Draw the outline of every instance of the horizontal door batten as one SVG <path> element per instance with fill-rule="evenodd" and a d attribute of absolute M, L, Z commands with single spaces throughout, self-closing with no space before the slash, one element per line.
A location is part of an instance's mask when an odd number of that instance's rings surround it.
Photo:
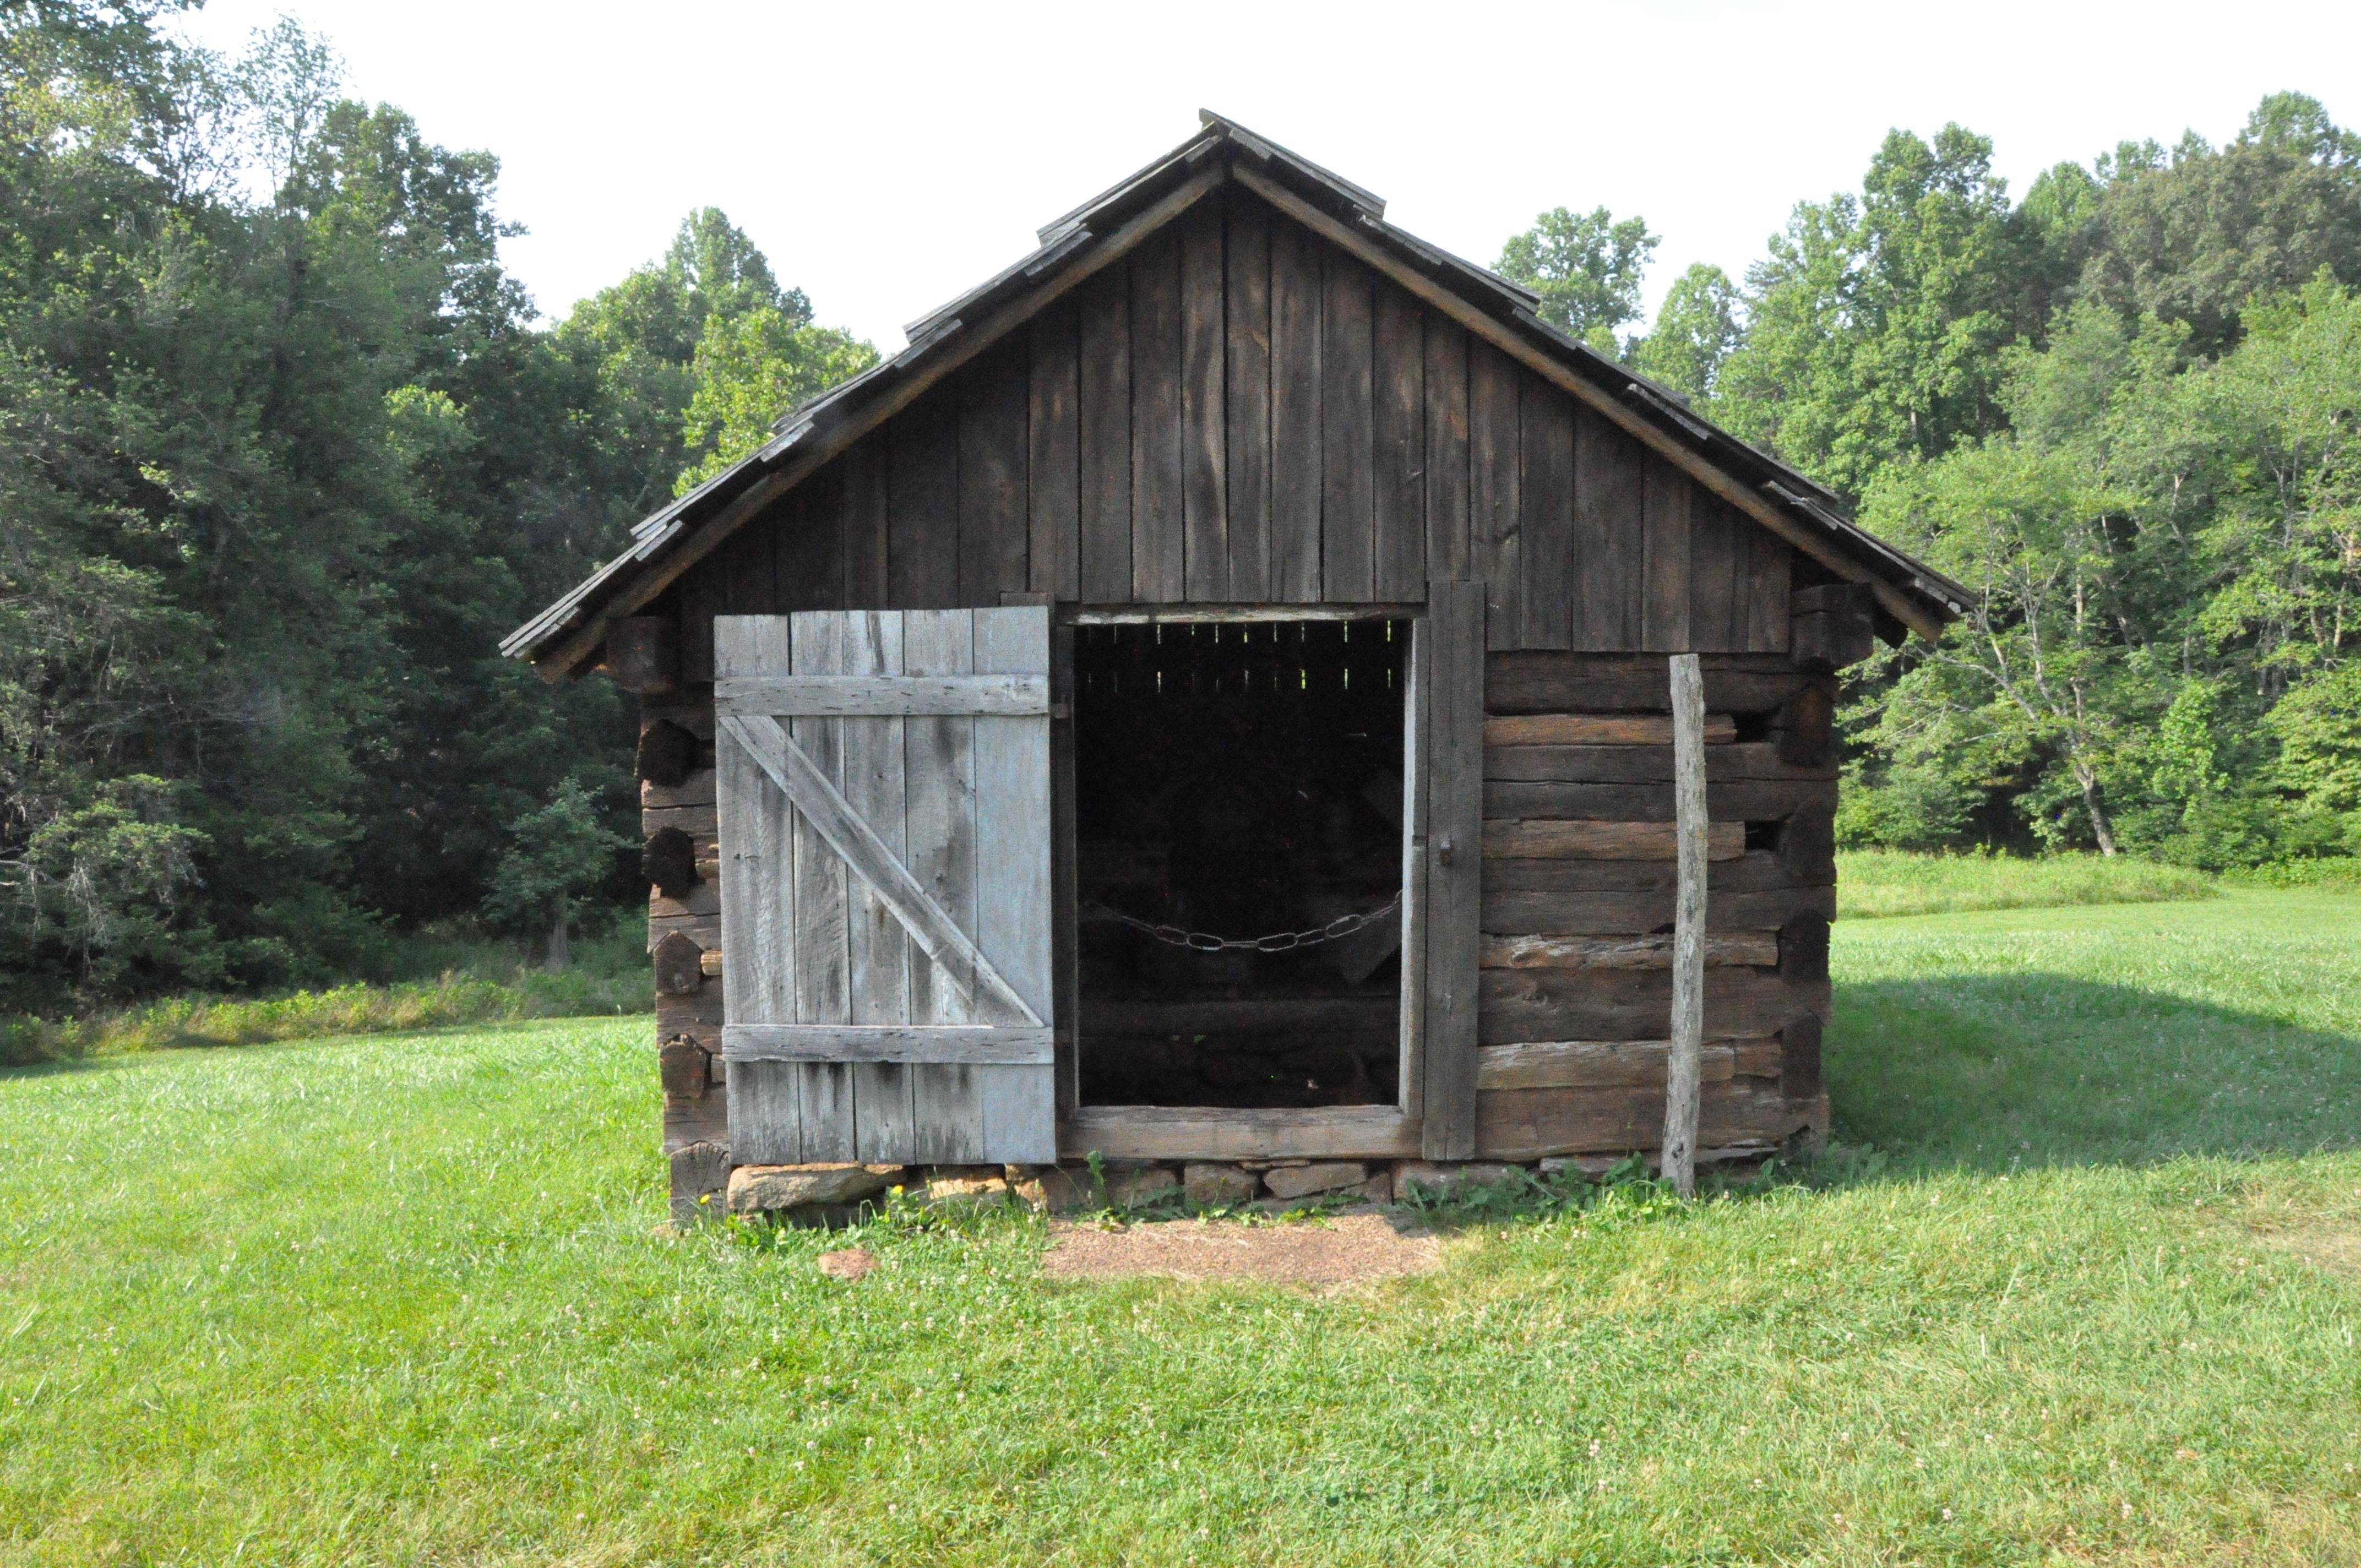
<path fill-rule="evenodd" d="M 775 717 L 870 717 L 1047 716 L 1050 710 L 1048 676 L 1040 674 L 984 674 L 979 675 L 724 676 L 714 684 L 717 714 Z"/>
<path fill-rule="evenodd" d="M 728 1025 L 723 1029 L 723 1058 L 728 1061 L 1011 1065 L 1049 1065 L 1054 1060 L 1053 1032 L 1049 1028 L 945 1025 Z"/>

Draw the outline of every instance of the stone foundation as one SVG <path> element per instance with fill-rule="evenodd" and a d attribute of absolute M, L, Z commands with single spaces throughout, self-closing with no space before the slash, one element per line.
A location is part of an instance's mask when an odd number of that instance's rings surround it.
<path fill-rule="evenodd" d="M 1563 1157 L 1525 1163 L 1336 1160 L 1113 1161 L 1097 1173 L 1085 1165 L 919 1167 L 864 1166 L 739 1167 L 729 1174 L 727 1212 L 743 1218 L 766 1215 L 796 1223 L 839 1224 L 852 1221 L 900 1191 L 940 1211 L 972 1210 L 1015 1201 L 1042 1212 L 1061 1214 L 1175 1204 L 1191 1211 L 1303 1211 L 1324 1204 L 1455 1201 L 1486 1186 L 1528 1179 L 1601 1179 L 1624 1161 L 1608 1157 Z M 1748 1167 L 1783 1151 L 1766 1144 L 1699 1150 L 1698 1164 Z"/>

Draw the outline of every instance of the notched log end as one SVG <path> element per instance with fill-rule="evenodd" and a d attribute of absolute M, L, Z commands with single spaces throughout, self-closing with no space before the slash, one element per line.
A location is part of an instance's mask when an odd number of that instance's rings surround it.
<path fill-rule="evenodd" d="M 667 934 L 653 946 L 653 954 L 655 985 L 659 993 L 679 995 L 694 992 L 705 982 L 704 949 L 688 935 L 677 931 Z"/>
<path fill-rule="evenodd" d="M 646 879 L 664 898 L 680 900 L 702 881 L 697 872 L 694 844 L 688 834 L 677 828 L 665 828 L 648 837 L 642 850 L 642 871 Z"/>
<path fill-rule="evenodd" d="M 642 730 L 637 750 L 636 763 L 637 776 L 643 782 L 670 789 L 683 784 L 697 767 L 700 743 L 688 730 L 668 719 L 656 719 Z"/>

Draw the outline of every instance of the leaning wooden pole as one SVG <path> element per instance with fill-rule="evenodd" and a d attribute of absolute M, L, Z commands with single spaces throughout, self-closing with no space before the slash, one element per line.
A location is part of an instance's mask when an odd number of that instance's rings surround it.
<path fill-rule="evenodd" d="M 1662 1174 L 1684 1197 L 1693 1193 L 1700 1113 L 1708 865 L 1708 821 L 1702 677 L 1697 654 L 1675 654 L 1670 661 L 1676 836 L 1676 895 L 1665 1123 L 1662 1148 Z"/>

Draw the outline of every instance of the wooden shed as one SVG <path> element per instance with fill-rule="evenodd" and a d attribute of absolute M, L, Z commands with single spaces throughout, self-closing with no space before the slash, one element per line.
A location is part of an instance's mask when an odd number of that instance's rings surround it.
<path fill-rule="evenodd" d="M 1514 1159 L 1646 1150 L 1662 1127 L 1674 874 L 1668 653 L 1703 656 L 1711 849 L 1702 1145 L 1760 1150 L 1827 1125 L 1818 1044 L 1829 1006 L 1834 670 L 1960 613 L 1965 590 L 1851 524 L 1830 494 L 1536 317 L 1530 293 L 1388 225 L 1376 196 L 1211 114 L 1197 136 L 1044 229 L 1031 256 L 910 326 L 906 349 L 780 421 L 769 444 L 635 528 L 631 546 L 508 641 L 553 680 L 598 668 L 640 695 L 652 950 L 675 1204 L 691 1210 L 739 1165 Z"/>

